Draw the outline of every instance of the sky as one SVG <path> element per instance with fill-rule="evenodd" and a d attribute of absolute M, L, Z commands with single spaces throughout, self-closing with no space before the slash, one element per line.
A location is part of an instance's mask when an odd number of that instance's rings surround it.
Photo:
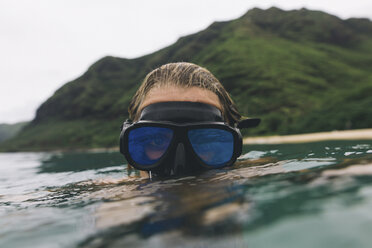
<path fill-rule="evenodd" d="M 166 0 L 22 0 L 0 0 L 0 123 L 11 123 L 32 120 L 38 106 L 49 98 L 59 87 L 81 75 L 97 60 L 107 55 L 128 58 L 135 58 L 155 51 L 172 44 L 180 37 L 194 33 L 206 28 L 215 21 L 225 21 L 235 19 L 243 15 L 250 9 L 256 7 L 266 9 L 273 6 L 288 10 L 304 8 L 315 10 L 321 10 L 345 19 L 352 17 L 360 17 L 372 19 L 372 0 L 341 1 L 337 0 L 191 0 L 184 1 Z"/>

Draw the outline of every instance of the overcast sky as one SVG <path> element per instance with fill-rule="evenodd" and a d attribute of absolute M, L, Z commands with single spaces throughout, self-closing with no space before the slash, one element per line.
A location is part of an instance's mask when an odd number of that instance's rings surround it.
<path fill-rule="evenodd" d="M 372 0 L 341 1 L 337 0 L 279 0 L 275 1 L 263 0 L 189 0 L 185 1 L 167 0 L 31 0 L 0 0 L 0 123 L 11 123 L 32 119 L 38 106 L 54 93 L 58 88 L 82 74 L 94 62 L 104 56 L 108 55 L 129 58 L 133 58 L 150 53 L 173 43 L 181 36 L 188 35 L 206 28 L 214 21 L 223 21 L 237 18 L 253 7 L 267 8 L 274 6 L 287 10 L 305 7 L 311 9 L 325 11 L 343 18 L 356 17 L 366 17 L 372 19 Z"/>

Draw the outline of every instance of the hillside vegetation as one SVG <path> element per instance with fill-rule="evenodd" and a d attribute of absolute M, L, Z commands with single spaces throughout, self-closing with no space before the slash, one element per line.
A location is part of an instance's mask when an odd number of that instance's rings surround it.
<path fill-rule="evenodd" d="M 51 97 L 38 108 L 36 118 L 16 137 L 4 143 L 2 150 L 24 150 L 71 149 L 85 147 L 109 147 L 117 145 L 120 126 L 127 116 L 127 106 L 132 96 L 147 73 L 151 70 L 165 63 L 183 61 L 193 62 L 209 69 L 223 84 L 231 94 L 241 113 L 246 116 L 262 117 L 262 125 L 243 134 L 248 135 L 291 134 L 319 131 L 340 130 L 372 127 L 372 22 L 367 19 L 354 19 L 343 20 L 323 12 L 304 9 L 289 11 L 285 11 L 275 8 L 265 10 L 252 9 L 239 19 L 226 22 L 216 22 L 203 31 L 181 38 L 174 44 L 151 54 L 135 59 L 127 59 L 112 57 L 105 57 L 93 64 L 82 76 L 58 89 Z"/>
<path fill-rule="evenodd" d="M 20 123 L 10 124 L 0 124 L 0 142 L 2 142 L 16 135 L 27 123 L 28 122 L 18 122 Z"/>

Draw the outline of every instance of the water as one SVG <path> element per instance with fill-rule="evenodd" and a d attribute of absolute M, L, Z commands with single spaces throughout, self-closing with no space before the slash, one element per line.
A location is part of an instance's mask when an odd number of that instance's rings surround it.
<path fill-rule="evenodd" d="M 212 170 L 196 176 L 163 180 L 140 179 L 135 172 L 127 171 L 123 157 L 116 152 L 96 153 L 0 153 L 0 247 L 172 247 L 364 247 L 370 247 L 372 223 L 372 141 L 340 141 L 290 145 L 267 145 L 245 146 L 243 155 L 232 169 Z"/>

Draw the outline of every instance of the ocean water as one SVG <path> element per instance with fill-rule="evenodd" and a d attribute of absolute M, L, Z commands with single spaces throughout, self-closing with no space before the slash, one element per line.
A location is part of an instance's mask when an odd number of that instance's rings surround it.
<path fill-rule="evenodd" d="M 164 180 L 154 179 L 140 179 L 136 171 L 127 171 L 125 160 L 118 152 L 84 153 L 0 153 L 0 248 L 29 247 L 197 247 L 338 247 L 371 247 L 372 239 L 372 141 L 337 141 L 302 144 L 244 146 L 243 154 L 234 167 L 221 170 L 211 170 L 198 175 Z"/>

